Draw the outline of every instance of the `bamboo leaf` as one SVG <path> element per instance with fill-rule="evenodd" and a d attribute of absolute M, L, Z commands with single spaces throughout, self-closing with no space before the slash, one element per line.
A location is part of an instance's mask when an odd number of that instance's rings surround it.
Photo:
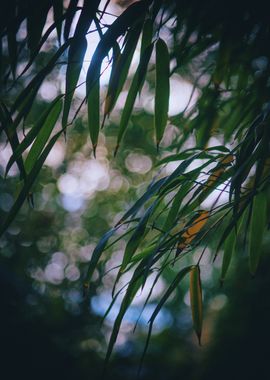
<path fill-rule="evenodd" d="M 17 126 L 21 119 L 26 117 L 29 111 L 30 110 L 36 94 L 40 86 L 47 75 L 51 72 L 55 65 L 55 64 L 68 47 L 70 44 L 71 40 L 68 40 L 61 46 L 49 61 L 45 67 L 36 75 L 34 77 L 30 82 L 18 96 L 15 101 L 11 109 L 12 114 L 15 110 L 19 110 L 19 114 L 16 118 L 15 122 Z M 29 99 L 27 102 L 25 105 L 25 99 Z M 31 95 L 29 98 L 29 93 Z"/>
<path fill-rule="evenodd" d="M 185 228 L 185 232 L 181 235 L 180 240 L 177 246 L 177 254 L 178 254 L 190 244 L 197 236 L 208 220 L 210 215 L 209 211 L 206 211 L 202 210 L 199 212 L 199 216 L 197 216 L 191 219 L 191 220 Z"/>
<path fill-rule="evenodd" d="M 10 158 L 5 171 L 5 175 L 6 177 L 10 169 L 14 162 L 20 158 L 22 154 L 34 140 L 37 136 L 40 130 L 42 129 L 47 118 L 55 105 L 63 95 L 61 95 L 57 97 L 43 113 L 39 119 L 30 130 L 28 134 L 26 136 L 20 143 L 15 150 Z"/>
<path fill-rule="evenodd" d="M 191 271 L 194 266 L 189 266 L 185 268 L 184 268 L 177 274 L 164 294 L 156 307 L 149 321 L 149 330 L 144 349 L 142 356 L 141 363 L 141 365 L 144 357 L 145 357 L 150 340 L 153 326 L 155 320 L 161 309 L 170 296 L 179 284 L 187 274 Z"/>
<path fill-rule="evenodd" d="M 40 2 L 38 7 L 34 0 L 30 0 L 29 4 L 29 8 L 27 20 L 27 39 L 28 47 L 30 51 L 31 55 L 35 52 L 36 48 L 38 45 L 42 36 L 43 29 L 45 25 L 48 13 L 51 6 L 51 3 L 47 1 Z"/>
<path fill-rule="evenodd" d="M 147 224 L 148 221 L 151 215 L 154 211 L 159 202 L 158 198 L 147 210 L 143 216 L 140 220 L 135 230 L 127 244 L 124 255 L 120 270 L 120 273 L 124 271 L 126 267 L 130 262 L 133 256 L 144 236 Z"/>
<path fill-rule="evenodd" d="M 9 111 L 4 102 L 0 101 L 0 118 L 2 129 L 4 130 L 13 152 L 20 146 L 19 141 L 17 133 L 16 128 L 13 121 Z M 25 170 L 22 158 L 18 157 L 16 161 L 17 164 L 20 171 L 21 177 L 22 178 L 26 177 L 25 176 Z"/>
<path fill-rule="evenodd" d="M 183 279 L 190 271 L 194 270 L 195 266 L 191 265 L 182 269 L 175 277 L 168 288 L 156 307 L 149 321 L 150 324 L 153 324 L 154 321 L 161 309 L 172 293 Z"/>
<path fill-rule="evenodd" d="M 252 212 L 250 225 L 249 242 L 249 267 L 251 275 L 255 275 L 259 262 L 261 254 L 261 249 L 264 232 L 266 225 L 267 220 L 266 219 L 266 214 L 267 202 L 265 193 L 263 191 L 254 197 L 252 208 Z"/>
<path fill-rule="evenodd" d="M 155 108 L 154 120 L 156 133 L 157 147 L 158 147 L 163 136 L 167 122 L 168 116 L 169 101 L 170 87 L 169 83 L 170 69 L 170 59 L 168 49 L 166 44 L 160 37 L 156 43 L 156 69 Z"/>
<path fill-rule="evenodd" d="M 97 108 L 99 109 L 99 81 L 102 62 L 114 45 L 121 34 L 125 33 L 128 28 L 141 22 L 145 15 L 147 4 L 146 2 L 135 2 L 126 9 L 110 26 L 99 42 L 91 61 L 87 74 L 86 83 L 86 90 L 88 105 L 88 121 L 90 134 L 95 154 L 95 150 L 98 138 L 99 130 L 99 110 L 97 112 Z"/>
<path fill-rule="evenodd" d="M 156 182 L 152 182 L 149 186 L 147 190 L 142 196 L 142 197 L 138 199 L 135 203 L 123 216 L 118 222 L 116 225 L 117 226 L 121 224 L 125 221 L 130 217 L 136 215 L 137 213 L 146 202 L 159 191 L 162 186 L 167 180 L 168 177 L 163 177 L 165 178 L 162 178 Z"/>
<path fill-rule="evenodd" d="M 147 68 L 152 53 L 153 47 L 152 43 L 146 50 L 142 57 L 140 61 L 137 69 L 132 81 L 122 113 L 117 140 L 117 145 L 115 151 L 115 155 L 117 152 L 120 144 L 127 127 L 134 105 L 136 98 L 145 79 Z"/>
<path fill-rule="evenodd" d="M 12 222 L 29 194 L 29 192 L 37 177 L 49 153 L 57 140 L 63 131 L 61 131 L 54 135 L 49 142 L 35 163 L 33 167 L 30 172 L 25 179 L 23 187 L 19 195 L 3 223 L 0 227 L 0 237 L 4 233 Z"/>
<path fill-rule="evenodd" d="M 108 87 L 108 89 L 105 101 L 104 114 L 104 120 L 108 114 L 109 115 L 113 108 L 122 90 L 127 77 L 130 66 L 138 40 L 141 31 L 140 26 L 132 29 L 128 33 L 127 40 L 122 54 L 118 56 L 118 57 L 112 70 Z"/>
<path fill-rule="evenodd" d="M 200 346 L 201 344 L 201 337 L 203 318 L 203 313 L 202 294 L 200 274 L 200 270 L 199 266 L 195 266 L 191 269 L 190 274 L 190 298 L 191 308 L 192 312 L 193 326 L 198 338 L 199 342 Z"/>
<path fill-rule="evenodd" d="M 26 172 L 30 172 L 35 164 L 36 161 L 42 151 L 48 140 L 57 121 L 59 116 L 62 109 L 62 100 L 58 99 L 54 104 L 44 122 L 43 128 L 39 132 L 34 143 L 33 144 L 27 156 L 25 163 Z"/>
<path fill-rule="evenodd" d="M 86 283 L 89 283 L 91 280 L 91 278 L 99 260 L 106 246 L 108 241 L 113 234 L 114 234 L 118 227 L 114 227 L 105 233 L 99 241 L 93 252 L 86 276 Z"/>
<path fill-rule="evenodd" d="M 100 92 L 100 88 L 99 77 L 96 82 L 93 86 L 90 92 L 89 93 L 87 102 L 88 106 L 88 123 L 91 141 L 93 146 L 93 149 L 94 157 L 96 157 L 96 149 L 98 141 L 99 132 L 100 124 L 100 101 L 99 96 Z"/>
<path fill-rule="evenodd" d="M 143 281 L 143 278 L 138 270 L 136 269 L 131 279 L 128 287 L 122 302 L 121 305 L 120 309 L 115 321 L 110 339 L 106 355 L 105 362 L 105 369 L 107 365 L 111 355 L 114 345 L 116 341 L 121 324 L 124 316 L 128 308 L 132 302 L 137 292 L 141 286 Z"/>
<path fill-rule="evenodd" d="M 69 37 L 71 26 L 76 12 L 78 1 L 79 0 L 70 0 L 66 13 L 66 19 L 64 27 L 64 37 L 65 41 L 67 41 Z"/>
<path fill-rule="evenodd" d="M 62 19 L 63 11 L 63 4 L 62 0 L 53 0 L 53 5 L 54 19 L 56 27 L 59 44 L 60 46 L 61 44 L 62 25 L 62 22 L 58 22 Z"/>
<path fill-rule="evenodd" d="M 87 41 L 85 37 L 73 41 L 70 47 L 68 57 L 68 63 L 66 75 L 66 92 L 63 113 L 62 122 L 62 126 L 64 129 L 67 125 L 69 112 L 72 100 L 77 84 L 83 63 L 83 60 L 86 52 L 87 46 Z"/>
<path fill-rule="evenodd" d="M 235 252 L 236 240 L 236 231 L 234 230 L 233 229 L 227 238 L 224 245 L 224 252 L 223 256 L 221 272 L 221 276 L 220 278 L 221 284 L 224 282 L 225 278 L 226 275 L 231 262 L 231 260 Z"/>

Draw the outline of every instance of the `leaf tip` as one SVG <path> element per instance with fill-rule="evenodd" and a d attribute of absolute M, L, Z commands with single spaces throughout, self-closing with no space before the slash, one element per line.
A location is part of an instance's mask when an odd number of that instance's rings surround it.
<path fill-rule="evenodd" d="M 119 147 L 119 144 L 117 144 L 114 151 L 114 157 L 116 157 Z"/>
<path fill-rule="evenodd" d="M 96 158 L 96 152 L 97 144 L 94 144 L 93 147 L 93 153 L 95 160 Z"/>

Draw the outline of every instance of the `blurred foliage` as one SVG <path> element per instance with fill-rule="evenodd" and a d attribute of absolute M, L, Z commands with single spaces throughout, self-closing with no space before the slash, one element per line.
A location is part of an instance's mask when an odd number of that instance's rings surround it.
<path fill-rule="evenodd" d="M 215 2 L 144 0 L 136 2 L 43 0 L 39 2 L 14 0 L 5 3 L 1 10 L 1 97 L 0 101 L 1 187 L 0 207 L 1 261 L 0 269 L 3 294 L 2 332 L 5 364 L 15 378 L 17 368 L 12 366 L 13 355 L 19 358 L 18 365 L 30 377 L 58 377 L 99 378 L 104 358 L 107 365 L 116 343 L 116 350 L 107 377 L 134 379 L 139 368 L 142 378 L 213 378 L 225 364 L 226 351 L 232 346 L 241 354 L 236 364 L 232 358 L 228 370 L 235 366 L 235 378 L 241 377 L 246 342 L 244 337 L 249 329 L 257 329 L 257 321 L 247 303 L 252 299 L 256 310 L 268 310 L 262 295 L 267 288 L 267 245 L 269 238 L 269 58 L 269 25 L 266 2 L 228 1 Z M 258 350 L 251 369 L 244 377 L 252 379 L 261 361 Z M 200 349 L 191 331 L 192 325 L 200 341 L 208 347 Z M 136 339 L 128 341 L 133 325 L 137 326 Z M 231 329 L 232 323 L 241 319 L 241 328 Z M 214 329 L 216 314 L 223 309 L 220 320 Z M 251 345 L 264 343 L 252 336 Z M 243 304 L 239 311 L 236 298 L 241 297 Z M 242 313 L 245 309 L 249 315 L 244 324 Z M 247 273 L 258 274 L 252 282 Z M 240 277 L 247 288 L 239 288 Z M 226 290 L 217 288 L 225 282 Z M 141 354 L 145 364 L 140 369 Z M 152 335 L 149 353 L 145 356 Z M 249 353 L 252 363 L 253 349 Z"/>

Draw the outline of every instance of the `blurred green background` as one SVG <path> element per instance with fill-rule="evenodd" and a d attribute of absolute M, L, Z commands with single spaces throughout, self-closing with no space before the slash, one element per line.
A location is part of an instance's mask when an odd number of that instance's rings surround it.
<path fill-rule="evenodd" d="M 119 108 L 112 114 L 101 135 L 97 151 L 97 159 L 94 159 L 84 115 L 79 116 L 65 138 L 59 140 L 50 154 L 33 189 L 34 207 L 26 203 L 0 241 L 0 285 L 1 307 L 0 317 L 1 375 L 3 379 L 101 379 L 108 341 L 119 302 L 103 322 L 103 316 L 110 303 L 113 281 L 125 244 L 121 239 L 116 247 L 106 249 L 100 267 L 95 273 L 89 294 L 85 296 L 83 290 L 83 280 L 94 248 L 100 237 L 109 229 L 143 192 L 160 169 L 155 166 L 161 156 L 157 154 L 153 136 L 153 117 L 151 113 L 151 89 L 153 78 L 150 72 L 145 92 L 132 117 L 128 132 L 116 158 L 113 157 L 119 119 Z M 238 242 L 237 257 L 222 288 L 219 283 L 220 269 L 220 256 L 212 266 L 210 255 L 206 254 L 201 266 L 204 304 L 204 324 L 201 348 L 193 331 L 189 300 L 188 281 L 184 281 L 165 305 L 156 321 L 140 375 L 140 379 L 180 379 L 191 380 L 228 379 L 268 379 L 268 370 L 270 303 L 268 291 L 270 287 L 270 263 L 268 257 L 268 241 L 266 238 L 262 263 L 255 278 L 250 277 L 243 241 Z M 168 267 L 156 287 L 151 301 L 139 316 L 146 297 L 144 293 L 137 297 L 124 319 L 105 379 L 136 379 L 148 331 L 148 320 L 160 296 L 177 272 L 177 265 Z M 3 175 L 11 152 L 3 138 L 0 142 L 0 215 L 1 221 L 10 209 L 17 191 L 18 172 L 14 166 L 5 180 Z M 26 125 L 30 125 L 61 89 L 63 84 L 62 67 L 60 66 L 45 83 Z M 177 127 L 169 125 L 162 146 L 164 156 L 168 153 L 177 133 Z M 33 69 L 38 71 L 51 53 L 49 49 L 40 54 Z M 191 89 L 190 83 L 182 83 L 182 103 L 188 100 Z M 9 95 L 11 99 L 15 92 L 24 86 L 24 81 L 19 81 Z M 83 97 L 78 93 L 74 103 L 75 110 Z M 150 277 L 145 288 L 149 290 L 154 277 Z M 171 116 L 179 113 L 182 109 L 172 109 Z M 169 166 L 163 170 L 168 173 L 174 168 Z"/>

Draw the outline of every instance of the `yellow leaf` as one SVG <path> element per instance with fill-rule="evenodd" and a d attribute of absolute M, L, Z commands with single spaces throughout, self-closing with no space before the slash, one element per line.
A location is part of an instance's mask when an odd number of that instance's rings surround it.
<path fill-rule="evenodd" d="M 198 216 L 181 236 L 180 241 L 177 247 L 178 250 L 183 250 L 186 246 L 192 242 L 192 241 L 201 230 L 207 221 L 209 217 L 209 211 L 200 211 L 200 212 L 199 216 Z"/>

